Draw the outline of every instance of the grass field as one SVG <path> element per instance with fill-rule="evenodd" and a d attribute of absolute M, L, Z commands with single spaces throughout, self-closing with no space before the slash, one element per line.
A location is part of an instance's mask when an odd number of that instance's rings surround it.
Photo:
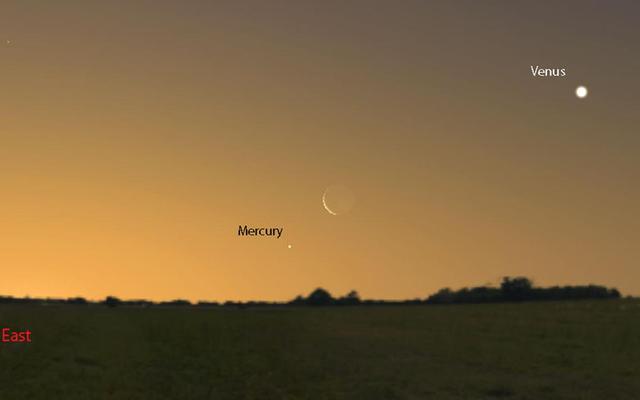
<path fill-rule="evenodd" d="M 360 399 L 364 400 L 423 399 L 640 399 L 640 300 L 546 303 L 440 306 L 262 309 L 165 309 L 107 308 L 100 306 L 0 306 L 0 327 L 27 328 L 34 332 L 32 344 L 0 344 L 0 399 L 73 399 L 234 399 Z"/>

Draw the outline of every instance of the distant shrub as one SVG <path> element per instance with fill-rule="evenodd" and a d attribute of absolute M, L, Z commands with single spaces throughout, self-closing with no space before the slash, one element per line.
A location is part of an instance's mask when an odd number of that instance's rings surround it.
<path fill-rule="evenodd" d="M 361 301 L 358 293 L 354 290 L 352 290 L 346 295 L 337 299 L 336 302 L 337 305 L 357 305 L 361 303 Z"/>
<path fill-rule="evenodd" d="M 85 298 L 81 297 L 76 297 L 74 298 L 70 298 L 66 300 L 67 305 L 68 304 L 81 305 L 87 305 L 88 303 L 88 302 Z"/>
<path fill-rule="evenodd" d="M 292 305 L 304 305 L 306 302 L 305 298 L 301 295 L 298 295 L 297 297 L 292 300 L 287 303 L 287 304 Z"/>
<path fill-rule="evenodd" d="M 307 297 L 305 303 L 312 306 L 322 306 L 331 305 L 334 303 L 334 299 L 331 295 L 327 290 L 321 288 L 317 288 Z"/>
<path fill-rule="evenodd" d="M 196 306 L 201 307 L 217 307 L 221 305 L 217 302 L 213 301 L 199 301 L 196 305 Z"/>
<path fill-rule="evenodd" d="M 190 306 L 191 302 L 187 300 L 180 299 L 176 299 L 176 300 L 167 301 L 158 303 L 159 305 L 164 306 Z"/>
<path fill-rule="evenodd" d="M 533 290 L 533 285 L 531 280 L 525 277 L 518 277 L 512 278 L 508 277 L 504 277 L 500 287 L 501 292 L 504 299 L 512 301 L 521 301 L 526 300 L 532 298 Z"/>
<path fill-rule="evenodd" d="M 105 300 L 104 299 L 104 303 L 107 307 L 111 307 L 112 308 L 121 305 L 122 301 L 118 298 L 113 296 L 107 296 Z"/>
<path fill-rule="evenodd" d="M 130 300 L 122 301 L 121 304 L 122 306 L 143 307 L 149 307 L 154 305 L 155 304 L 151 301 L 142 299 L 133 299 L 135 300 Z"/>
<path fill-rule="evenodd" d="M 445 304 L 454 303 L 455 299 L 456 293 L 449 288 L 443 288 L 436 293 L 430 296 L 427 300 L 427 302 L 438 304 Z"/>

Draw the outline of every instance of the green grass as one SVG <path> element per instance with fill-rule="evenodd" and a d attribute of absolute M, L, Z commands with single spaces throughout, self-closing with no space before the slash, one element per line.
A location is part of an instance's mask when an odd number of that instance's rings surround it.
<path fill-rule="evenodd" d="M 67 400 L 112 399 L 236 399 L 347 399 L 351 400 L 436 399 L 640 399 L 640 300 L 448 306 L 263 309 L 166 309 L 106 308 L 99 306 L 0 306 L 0 326 L 33 330 L 33 344 L 0 344 L 0 399 L 63 399 Z"/>

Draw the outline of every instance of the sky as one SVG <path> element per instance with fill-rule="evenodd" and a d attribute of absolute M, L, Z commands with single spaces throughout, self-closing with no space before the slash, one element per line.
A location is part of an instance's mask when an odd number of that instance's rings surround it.
<path fill-rule="evenodd" d="M 306 1 L 61 1 L 2 1 L 0 9 L 0 294 L 17 296 L 102 298 L 110 294 L 124 298 L 211 300 L 287 300 L 320 286 L 339 296 L 355 288 L 365 298 L 394 299 L 423 298 L 439 289 L 499 283 L 502 276 L 528 276 L 540 285 L 596 283 L 619 288 L 625 294 L 640 295 L 640 192 L 639 33 L 640 3 L 632 1 Z M 338 186 L 349 190 L 355 201 L 348 212 L 332 215 L 322 206 L 325 189 Z M 284 228 L 281 238 L 238 236 L 238 226 Z M 566 77 L 533 77 L 529 67 L 566 68 Z M 586 85 L 590 95 L 578 100 L 574 89 Z"/>

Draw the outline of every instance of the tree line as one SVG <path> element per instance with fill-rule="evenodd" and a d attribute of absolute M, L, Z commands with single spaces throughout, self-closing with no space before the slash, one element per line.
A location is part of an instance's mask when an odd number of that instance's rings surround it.
<path fill-rule="evenodd" d="M 305 297 L 301 295 L 287 302 L 250 301 L 238 302 L 233 301 L 219 302 L 202 301 L 195 303 L 181 299 L 158 302 L 146 300 L 123 300 L 113 296 L 107 296 L 103 301 L 90 301 L 82 297 L 75 297 L 64 299 L 0 296 L 0 304 L 78 305 L 101 305 L 109 307 L 232 307 L 240 308 L 269 306 L 270 307 L 295 306 L 344 306 L 367 305 L 422 305 L 487 303 L 508 302 L 576 300 L 589 299 L 616 299 L 622 296 L 617 289 L 598 285 L 570 286 L 535 287 L 530 279 L 523 277 L 504 277 L 499 287 L 482 286 L 453 290 L 445 288 L 423 299 L 399 300 L 394 301 L 362 299 L 356 291 L 352 291 L 341 297 L 333 297 L 330 292 L 322 288 L 317 288 Z"/>
<path fill-rule="evenodd" d="M 430 304 L 480 303 L 501 302 L 546 301 L 594 299 L 613 299 L 622 297 L 620 293 L 615 287 L 611 289 L 600 285 L 572 286 L 534 287 L 530 279 L 523 277 L 510 278 L 506 276 L 499 287 L 488 287 L 488 286 L 465 288 L 455 291 L 445 288 L 428 297 L 425 301 Z"/>

